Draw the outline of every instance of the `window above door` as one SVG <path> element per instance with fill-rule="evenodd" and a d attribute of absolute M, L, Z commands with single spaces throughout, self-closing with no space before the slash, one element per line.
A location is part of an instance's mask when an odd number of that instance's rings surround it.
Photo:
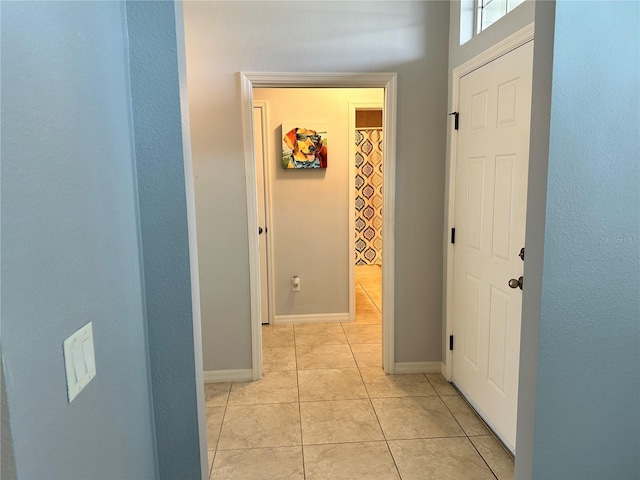
<path fill-rule="evenodd" d="M 485 30 L 525 1 L 526 0 L 462 0 L 460 14 L 460 44 L 462 45 L 478 34 Z"/>

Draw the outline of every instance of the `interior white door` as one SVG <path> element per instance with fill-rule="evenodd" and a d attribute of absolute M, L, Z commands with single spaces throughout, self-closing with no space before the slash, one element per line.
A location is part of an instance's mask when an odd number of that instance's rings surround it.
<path fill-rule="evenodd" d="M 453 259 L 453 330 L 454 338 L 452 380 L 508 447 L 515 452 L 522 290 L 508 286 L 509 279 L 518 279 L 523 273 L 523 260 L 519 257 L 520 249 L 524 246 L 530 127 L 532 60 L 533 41 L 460 78 L 459 114 L 454 210 L 455 239 Z"/>
<path fill-rule="evenodd" d="M 264 134 L 264 124 L 266 120 L 265 109 L 261 106 L 254 106 L 253 112 L 254 134 L 254 147 L 256 166 L 257 200 L 258 204 L 259 246 L 260 260 L 261 312 L 261 320 L 262 324 L 268 324 L 270 319 L 269 304 L 268 266 L 267 253 L 268 231 L 266 219 L 265 180 L 265 171 L 264 164 L 266 152 Z"/>

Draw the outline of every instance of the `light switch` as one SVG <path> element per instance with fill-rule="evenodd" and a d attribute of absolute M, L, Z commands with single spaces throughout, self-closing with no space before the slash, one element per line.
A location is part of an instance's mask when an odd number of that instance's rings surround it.
<path fill-rule="evenodd" d="M 63 342 L 64 357 L 67 383 L 68 399 L 70 403 L 96 375 L 93 340 L 92 322 L 89 323 L 77 331 Z"/>

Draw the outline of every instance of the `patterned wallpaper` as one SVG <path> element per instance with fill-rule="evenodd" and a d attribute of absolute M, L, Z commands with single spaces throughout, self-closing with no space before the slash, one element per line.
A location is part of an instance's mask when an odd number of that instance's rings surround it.
<path fill-rule="evenodd" d="M 356 265 L 382 264 L 382 191 L 383 184 L 382 167 L 382 131 L 377 129 L 356 130 L 356 144 L 357 150 L 355 156 L 356 175 L 355 182 L 355 214 L 356 218 L 355 223 L 356 236 L 355 241 L 356 259 Z"/>

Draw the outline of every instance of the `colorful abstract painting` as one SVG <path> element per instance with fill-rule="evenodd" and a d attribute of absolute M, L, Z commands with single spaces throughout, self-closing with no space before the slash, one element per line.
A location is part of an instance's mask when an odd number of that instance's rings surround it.
<path fill-rule="evenodd" d="M 285 169 L 312 169 L 327 168 L 327 131 L 326 126 L 320 123 L 315 123 L 311 125 L 305 124 L 297 124 L 307 126 L 296 126 L 292 123 L 282 125 L 283 138 L 282 161 L 282 167 Z"/>

